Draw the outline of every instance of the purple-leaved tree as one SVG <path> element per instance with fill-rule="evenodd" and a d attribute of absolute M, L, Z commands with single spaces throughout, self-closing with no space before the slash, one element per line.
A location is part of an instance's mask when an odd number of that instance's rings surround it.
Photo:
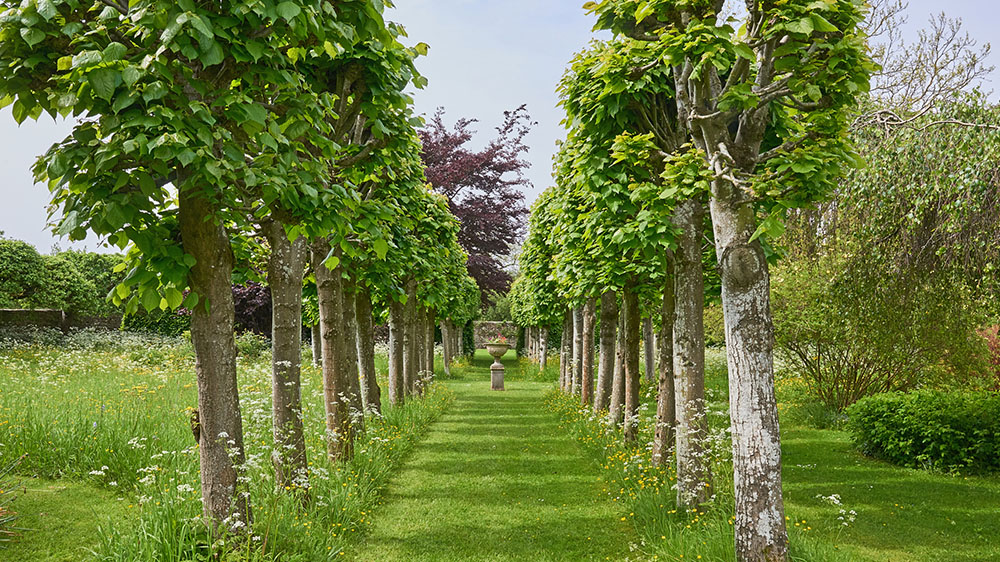
<path fill-rule="evenodd" d="M 444 123 L 444 108 L 439 108 L 426 127 L 419 131 L 423 146 L 422 155 L 427 177 L 435 191 L 448 197 L 452 213 L 460 220 L 459 243 L 469 255 L 468 270 L 479 286 L 485 299 L 491 290 L 506 294 L 512 278 L 503 268 L 500 261 L 521 238 L 528 213 L 521 188 L 532 185 L 523 172 L 531 165 L 523 156 L 529 151 L 524 141 L 533 124 L 525 106 L 504 113 L 504 121 L 497 129 L 497 136 L 479 151 L 468 148 L 476 132 L 469 128 L 478 120 L 462 118 L 451 129 Z"/>

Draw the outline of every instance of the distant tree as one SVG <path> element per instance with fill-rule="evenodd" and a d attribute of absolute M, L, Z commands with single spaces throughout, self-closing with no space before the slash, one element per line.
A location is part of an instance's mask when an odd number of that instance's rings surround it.
<path fill-rule="evenodd" d="M 460 220 L 459 242 L 469 255 L 468 270 L 486 296 L 493 292 L 506 293 L 512 280 L 510 274 L 503 269 L 502 261 L 512 246 L 518 243 L 523 232 L 528 212 L 521 189 L 532 185 L 523 173 L 531 164 L 522 157 L 529 151 L 524 141 L 533 123 L 524 105 L 504 113 L 504 122 L 497 129 L 497 136 L 480 151 L 468 148 L 476 132 L 469 128 L 478 120 L 461 118 L 450 128 L 444 123 L 444 109 L 440 107 L 427 126 L 419 132 L 423 146 L 422 155 L 427 177 L 435 191 L 448 197 L 452 213 Z"/>

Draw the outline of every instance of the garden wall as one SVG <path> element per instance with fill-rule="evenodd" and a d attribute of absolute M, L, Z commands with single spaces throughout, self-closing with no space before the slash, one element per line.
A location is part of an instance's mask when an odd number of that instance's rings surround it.
<path fill-rule="evenodd" d="M 517 343 L 518 327 L 513 322 L 489 321 L 478 321 L 473 323 L 475 348 L 479 349 L 484 348 L 487 341 L 496 338 L 499 333 L 507 338 L 512 349 L 517 349 Z"/>
<path fill-rule="evenodd" d="M 46 309 L 0 309 L 0 329 L 33 327 L 58 329 L 67 333 L 70 329 L 99 328 L 113 330 L 120 329 L 122 319 L 120 315 L 105 317 L 82 316 L 60 310 Z"/>

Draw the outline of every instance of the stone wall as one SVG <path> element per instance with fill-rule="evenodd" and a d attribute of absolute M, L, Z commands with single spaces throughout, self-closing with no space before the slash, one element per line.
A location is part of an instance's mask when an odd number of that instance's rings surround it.
<path fill-rule="evenodd" d="M 65 333 L 72 329 L 95 328 L 114 330 L 120 329 L 122 319 L 120 315 L 109 317 L 82 316 L 60 310 L 46 309 L 0 309 L 0 328 L 18 328 L 33 327 L 58 329 Z"/>
<path fill-rule="evenodd" d="M 511 349 L 517 349 L 517 342 L 518 328 L 515 324 L 510 322 L 488 321 L 478 321 L 473 323 L 475 347 L 478 349 L 484 348 L 487 341 L 497 337 L 498 334 L 502 334 L 508 339 Z"/>

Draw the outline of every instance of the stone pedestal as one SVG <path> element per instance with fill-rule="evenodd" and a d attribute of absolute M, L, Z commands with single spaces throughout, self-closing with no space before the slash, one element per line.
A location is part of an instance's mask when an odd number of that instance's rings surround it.
<path fill-rule="evenodd" d="M 504 376 L 505 370 L 503 364 L 496 360 L 490 367 L 491 377 L 491 390 L 496 391 L 505 391 L 504 382 Z"/>
<path fill-rule="evenodd" d="M 494 359 L 494 363 L 490 366 L 491 378 L 491 389 L 494 391 L 501 391 L 505 390 L 504 385 L 504 365 L 500 362 L 500 358 L 506 353 L 509 348 L 508 344 L 486 344 L 487 350 Z"/>

